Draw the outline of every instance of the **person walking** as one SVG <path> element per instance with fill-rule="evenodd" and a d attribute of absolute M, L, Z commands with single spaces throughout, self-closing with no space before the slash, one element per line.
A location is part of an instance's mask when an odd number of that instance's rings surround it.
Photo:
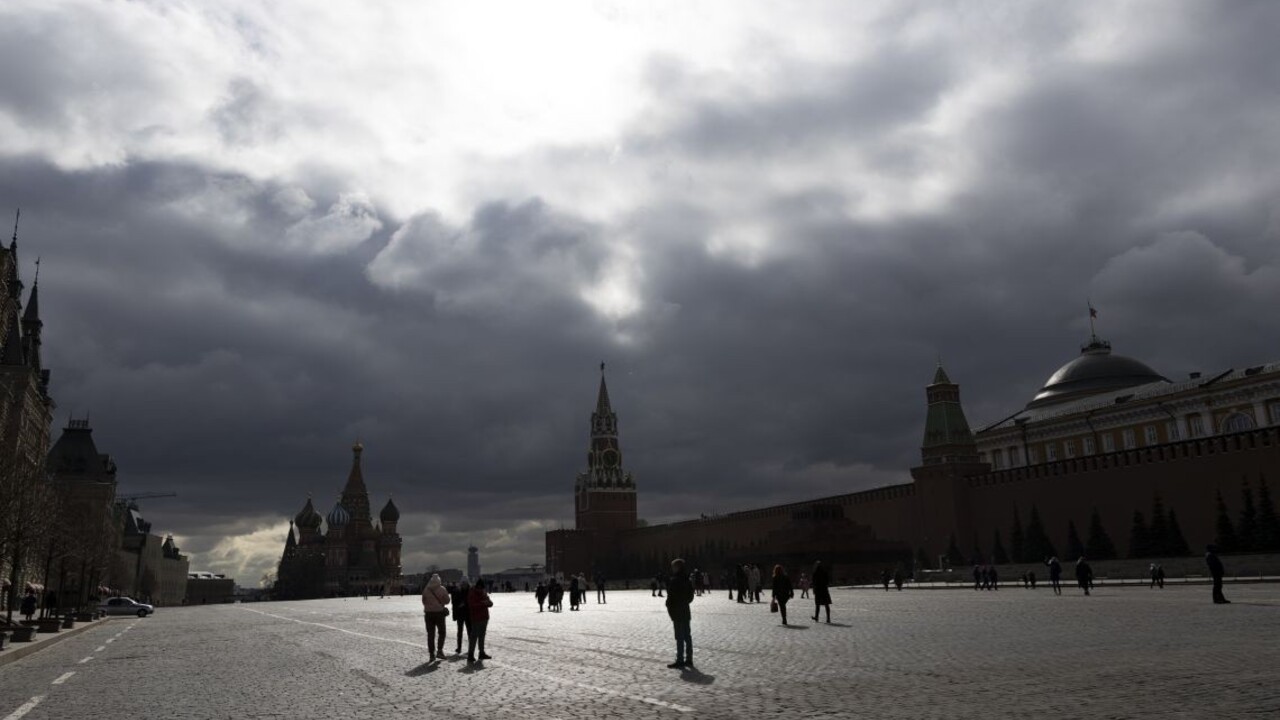
<path fill-rule="evenodd" d="M 978 565 L 974 564 L 972 573 L 974 584 L 974 590 L 976 591 L 981 589 L 982 583 L 982 568 Z"/>
<path fill-rule="evenodd" d="M 1049 569 L 1051 586 L 1054 594 L 1061 595 L 1061 588 L 1060 583 L 1062 568 L 1060 561 L 1056 556 L 1045 559 L 1045 563 Z"/>
<path fill-rule="evenodd" d="M 905 576 L 901 566 L 895 569 L 893 576 L 893 581 L 897 591 L 901 591 L 903 587 Z"/>
<path fill-rule="evenodd" d="M 492 658 L 485 653 L 484 643 L 487 632 L 487 626 L 490 618 L 489 609 L 494 604 L 485 590 L 485 583 L 483 579 L 477 579 L 476 583 L 469 591 L 467 601 L 471 625 L 468 640 L 468 664 Z M 477 644 L 480 652 L 476 655 Z"/>
<path fill-rule="evenodd" d="M 1215 544 L 1210 544 L 1206 546 L 1205 559 L 1212 577 L 1213 582 L 1212 589 L 1212 598 L 1214 604 L 1228 604 L 1232 601 L 1227 600 L 1222 592 L 1225 569 L 1223 564 L 1217 554 L 1218 548 Z"/>
<path fill-rule="evenodd" d="M 1157 582 L 1157 567 L 1155 563 L 1151 563 L 1149 566 L 1149 576 L 1150 578 L 1149 589 L 1155 589 Z"/>
<path fill-rule="evenodd" d="M 753 602 L 760 603 L 762 598 L 762 570 L 758 564 L 751 567 L 750 571 L 751 585 L 751 593 Z"/>
<path fill-rule="evenodd" d="M 820 612 L 825 606 L 827 623 L 831 624 L 830 613 L 831 597 L 829 591 L 829 573 L 827 568 L 820 560 L 815 563 L 812 573 L 813 596 L 815 604 L 815 613 L 813 617 L 814 622 L 819 621 Z"/>
<path fill-rule="evenodd" d="M 780 613 L 782 625 L 787 625 L 786 603 L 794 596 L 792 584 L 789 578 L 781 564 L 776 564 L 773 570 L 771 591 L 772 597 L 771 603 L 775 605 Z"/>
<path fill-rule="evenodd" d="M 20 612 L 26 621 L 30 622 L 37 609 L 38 601 L 34 590 L 28 590 L 21 601 L 20 608 Z"/>
<path fill-rule="evenodd" d="M 891 579 L 891 575 L 888 569 L 882 570 L 880 579 L 883 586 L 884 591 L 888 592 Z"/>
<path fill-rule="evenodd" d="M 606 582 L 603 574 L 597 573 L 595 577 L 595 581 L 597 596 L 597 600 L 598 604 L 606 604 Z"/>
<path fill-rule="evenodd" d="M 691 615 L 690 606 L 694 597 L 692 582 L 685 570 L 685 560 L 677 558 L 671 562 L 672 573 L 667 585 L 667 595 L 665 603 L 669 617 L 672 621 L 676 643 L 676 660 L 667 666 L 672 669 L 693 667 L 691 632 Z"/>
<path fill-rule="evenodd" d="M 1077 582 L 1080 588 L 1083 589 L 1086 596 L 1090 595 L 1090 589 L 1092 585 L 1093 576 L 1091 567 L 1083 555 L 1079 557 L 1076 564 L 1075 571 Z"/>
<path fill-rule="evenodd" d="M 443 586 L 439 574 L 433 574 L 424 589 L 422 595 L 423 610 L 428 639 L 429 663 L 444 655 L 443 650 L 446 640 L 446 618 L 448 617 L 451 600 L 449 593 Z"/>
<path fill-rule="evenodd" d="M 471 627 L 468 603 L 470 588 L 469 583 L 464 579 L 451 593 L 452 614 L 456 622 L 457 643 L 454 655 L 461 654 L 464 634 L 470 639 L 473 634 Z"/>
<path fill-rule="evenodd" d="M 536 586 L 535 591 L 535 597 L 537 601 L 539 609 L 539 612 L 543 612 L 543 606 L 548 594 L 547 588 L 543 582 L 539 581 Z"/>
<path fill-rule="evenodd" d="M 580 586 L 578 577 L 574 575 L 571 575 L 569 585 L 570 611 L 577 611 L 579 607 Z"/>
<path fill-rule="evenodd" d="M 1157 585 L 1159 589 L 1163 589 L 1166 575 L 1162 565 L 1157 563 L 1156 568 L 1156 577 Z"/>
<path fill-rule="evenodd" d="M 579 589 L 579 605 L 585 605 L 588 601 L 588 594 L 589 586 L 584 572 L 580 572 L 577 577 Z"/>
<path fill-rule="evenodd" d="M 998 591 L 998 584 L 999 576 L 997 568 L 993 565 L 989 569 L 990 589 L 994 591 Z"/>
<path fill-rule="evenodd" d="M 736 577 L 738 593 L 737 603 L 745 603 L 748 590 L 749 579 L 748 566 L 744 564 L 736 567 Z"/>
<path fill-rule="evenodd" d="M 808 576 L 806 573 L 802 572 L 799 579 L 799 585 L 801 592 L 800 598 L 804 599 L 809 598 L 809 590 L 810 584 Z"/>

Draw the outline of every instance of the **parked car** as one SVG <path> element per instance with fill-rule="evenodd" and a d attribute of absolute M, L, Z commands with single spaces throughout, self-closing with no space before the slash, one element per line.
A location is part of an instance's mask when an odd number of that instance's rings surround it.
<path fill-rule="evenodd" d="M 108 615 L 136 615 L 140 617 L 145 617 L 154 612 L 154 606 L 149 604 L 141 603 L 127 597 L 112 597 L 100 603 L 98 608 Z"/>

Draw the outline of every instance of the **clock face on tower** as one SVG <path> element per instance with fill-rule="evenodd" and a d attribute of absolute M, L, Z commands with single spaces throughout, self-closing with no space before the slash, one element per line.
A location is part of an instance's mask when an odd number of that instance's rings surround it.
<path fill-rule="evenodd" d="M 617 466 L 619 462 L 619 453 L 614 449 L 611 448 L 606 450 L 602 454 L 602 459 L 605 467 L 612 468 Z"/>

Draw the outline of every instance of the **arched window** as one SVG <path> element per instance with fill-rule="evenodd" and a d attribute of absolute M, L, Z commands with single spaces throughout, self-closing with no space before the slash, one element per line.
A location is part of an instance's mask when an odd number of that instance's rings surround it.
<path fill-rule="evenodd" d="M 1239 412 L 1234 412 L 1226 417 L 1222 424 L 1222 433 L 1230 433 L 1241 432 L 1254 429 L 1255 424 L 1252 418 L 1246 414 Z"/>

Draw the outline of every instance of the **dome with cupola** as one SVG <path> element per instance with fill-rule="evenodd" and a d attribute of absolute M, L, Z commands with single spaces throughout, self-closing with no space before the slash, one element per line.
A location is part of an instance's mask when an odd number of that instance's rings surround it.
<path fill-rule="evenodd" d="M 1112 354 L 1110 343 L 1093 336 L 1090 342 L 1082 347 L 1080 356 L 1065 364 L 1052 374 L 1027 407 L 1034 408 L 1057 404 L 1083 397 L 1152 383 L 1169 381 L 1147 365 L 1133 358 Z"/>

